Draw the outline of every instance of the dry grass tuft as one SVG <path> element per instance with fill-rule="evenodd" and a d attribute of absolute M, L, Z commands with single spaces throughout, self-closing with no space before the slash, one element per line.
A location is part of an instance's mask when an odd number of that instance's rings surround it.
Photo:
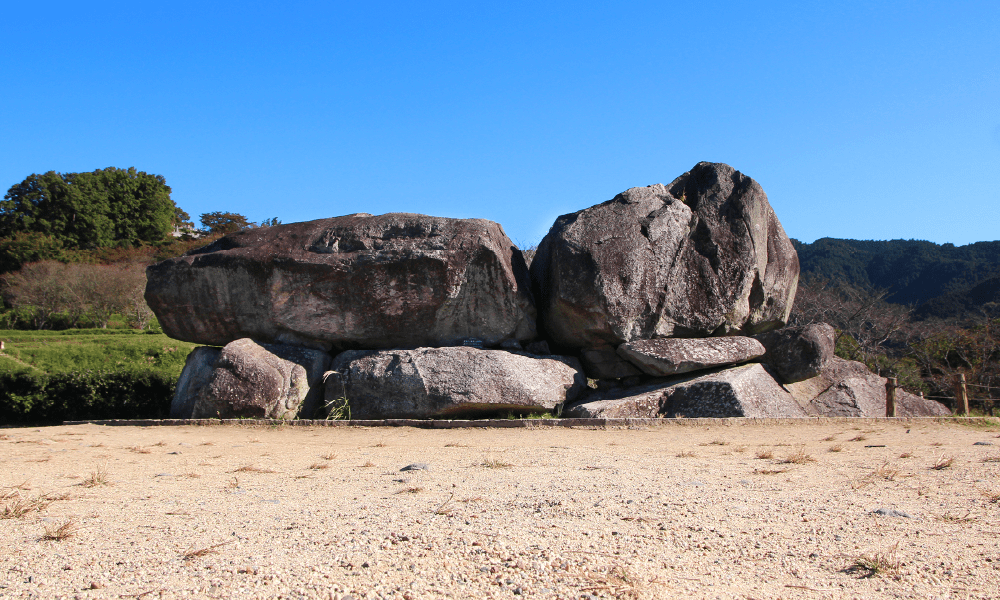
<path fill-rule="evenodd" d="M 128 450 L 134 453 L 145 454 L 150 454 L 151 450 L 142 447 L 138 445 L 133 445 L 135 446 L 130 446 L 126 448 Z"/>
<path fill-rule="evenodd" d="M 899 455 L 900 460 L 901 459 L 911 458 L 914 456 L 912 452 L 904 452 Z"/>
<path fill-rule="evenodd" d="M 26 498 L 16 497 L 5 505 L 0 512 L 0 519 L 14 519 L 23 517 L 33 511 L 38 509 L 34 501 Z"/>
<path fill-rule="evenodd" d="M 597 570 L 587 570 L 577 576 L 587 581 L 587 585 L 581 586 L 580 591 L 591 592 L 619 599 L 638 600 L 647 596 L 649 592 L 648 588 L 650 584 L 663 582 L 653 579 L 645 581 L 630 572 L 626 567 L 619 565 L 614 565 L 609 568 Z"/>
<path fill-rule="evenodd" d="M 934 442 L 930 444 L 930 446 L 937 447 L 943 446 L 943 443 L 941 442 Z"/>
<path fill-rule="evenodd" d="M 725 446 L 729 445 L 729 441 L 718 439 L 710 442 L 704 443 L 699 444 L 699 446 L 707 446 L 712 445 Z"/>
<path fill-rule="evenodd" d="M 817 461 L 813 457 L 805 452 L 803 448 L 787 456 L 779 462 L 782 464 L 804 464 Z"/>
<path fill-rule="evenodd" d="M 840 452 L 843 450 L 843 446 L 841 444 L 837 444 L 828 448 L 828 452 Z"/>
<path fill-rule="evenodd" d="M 691 451 L 682 451 L 678 453 L 675 456 L 679 458 L 690 458 L 698 456 L 695 452 Z"/>
<path fill-rule="evenodd" d="M 103 485 L 110 485 L 108 478 L 107 467 L 104 465 L 96 467 L 80 484 L 83 487 L 91 488 Z"/>
<path fill-rule="evenodd" d="M 156 442 L 158 443 L 153 444 L 153 446 L 160 447 L 166 446 L 166 442 L 162 441 Z"/>
<path fill-rule="evenodd" d="M 454 442 L 450 443 L 446 443 L 443 447 L 461 447 L 459 448 L 469 447 L 468 445 Z"/>
<path fill-rule="evenodd" d="M 330 468 L 330 465 L 326 463 L 321 463 L 317 462 L 310 465 L 308 468 L 312 470 L 317 470 L 326 469 Z"/>
<path fill-rule="evenodd" d="M 250 464 L 239 467 L 230 473 L 275 473 L 276 471 L 269 469 L 260 467 Z"/>
<path fill-rule="evenodd" d="M 198 444 L 200 445 L 198 446 L 213 446 L 215 445 L 214 442 L 208 441 Z"/>
<path fill-rule="evenodd" d="M 956 524 L 965 524 L 977 521 L 978 517 L 971 515 L 971 511 L 967 511 L 965 515 L 962 516 L 954 515 L 949 512 L 939 516 L 938 519 L 944 522 Z"/>
<path fill-rule="evenodd" d="M 886 462 L 874 470 L 872 475 L 877 478 L 880 478 L 889 481 L 894 481 L 899 474 L 899 469 L 887 462 Z"/>
<path fill-rule="evenodd" d="M 373 447 L 380 448 L 387 447 L 387 444 L 383 441 L 379 441 L 379 442 L 373 445 Z"/>
<path fill-rule="evenodd" d="M 182 559 L 186 561 L 189 560 L 218 552 L 218 548 L 235 542 L 235 540 L 219 543 L 205 548 L 197 549 L 191 549 L 187 551 L 182 555 Z"/>
<path fill-rule="evenodd" d="M 946 457 L 942 456 L 929 468 L 933 470 L 944 470 L 950 468 L 953 464 L 956 458 L 952 457 Z"/>
<path fill-rule="evenodd" d="M 420 492 L 424 490 L 424 488 L 419 486 L 410 486 L 397 491 L 396 494 L 402 494 L 406 493 L 415 494 Z"/>
<path fill-rule="evenodd" d="M 756 468 L 753 472 L 754 474 L 765 475 L 773 475 L 778 474 L 785 473 L 790 470 L 786 468 L 776 469 L 768 469 Z"/>
<path fill-rule="evenodd" d="M 773 459 L 774 455 L 773 451 L 769 449 L 762 449 L 755 454 L 755 458 L 760 459 Z"/>
<path fill-rule="evenodd" d="M 320 459 L 321 458 L 325 460 L 334 460 L 337 456 L 336 454 L 332 452 L 328 452 L 328 453 L 321 455 Z"/>
<path fill-rule="evenodd" d="M 64 522 L 57 526 L 55 525 L 46 526 L 44 535 L 41 538 L 45 540 L 60 541 L 72 537 L 78 532 L 79 528 L 78 524 L 74 521 L 70 520 Z"/>
<path fill-rule="evenodd" d="M 513 464 L 494 457 L 487 457 L 482 461 L 481 466 L 488 468 L 510 468 L 514 466 Z"/>
<path fill-rule="evenodd" d="M 1000 463 L 1000 455 L 996 455 L 998 456 L 989 456 L 982 459 L 983 464 L 984 463 Z"/>
<path fill-rule="evenodd" d="M 859 574 L 863 578 L 869 578 L 877 576 L 897 576 L 900 568 L 900 562 L 897 557 L 898 543 L 888 550 L 871 554 L 861 555 L 855 558 L 853 563 L 845 570 L 849 573 Z"/>
<path fill-rule="evenodd" d="M 821 441 L 828 442 L 834 441 L 835 440 L 835 436 L 833 434 L 822 439 Z"/>
<path fill-rule="evenodd" d="M 369 468 L 377 466 L 373 463 L 374 462 L 368 461 L 361 465 L 361 467 L 365 468 Z"/>
<path fill-rule="evenodd" d="M 186 478 L 190 478 L 192 479 L 201 477 L 201 475 L 195 472 L 191 472 L 181 475 Z"/>
<path fill-rule="evenodd" d="M 996 504 L 1000 504 L 1000 492 L 994 492 L 983 490 L 982 493 L 987 500 L 988 503 Z"/>
<path fill-rule="evenodd" d="M 738 453 L 742 453 L 746 451 L 746 446 L 742 445 L 738 445 L 740 446 L 736 446 L 731 450 L 734 452 Z"/>
<path fill-rule="evenodd" d="M 854 437 L 848 440 L 849 441 L 854 442 L 858 442 L 865 441 L 868 439 L 865 435 L 861 434 L 859 434 Z"/>

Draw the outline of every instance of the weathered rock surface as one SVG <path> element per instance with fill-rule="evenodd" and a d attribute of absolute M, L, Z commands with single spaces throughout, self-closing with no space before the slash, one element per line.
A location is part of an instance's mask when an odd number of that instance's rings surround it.
<path fill-rule="evenodd" d="M 785 383 L 799 382 L 819 375 L 834 355 L 835 331 L 833 327 L 824 323 L 816 323 L 801 327 L 788 327 L 754 336 L 767 350 L 761 361 L 771 367 Z"/>
<path fill-rule="evenodd" d="M 246 336 L 262 342 L 282 342 L 321 348 L 382 348 L 453 345 L 474 337 L 491 347 L 511 338 L 525 343 L 536 337 L 535 314 L 527 269 L 522 256 L 497 223 L 479 219 L 451 219 L 399 213 L 378 216 L 360 214 L 249 230 L 230 235 L 204 248 L 147 268 L 146 299 L 168 336 L 187 341 L 220 346 Z"/>
<path fill-rule="evenodd" d="M 696 337 L 736 333 L 753 334 L 782 326 L 787 320 L 796 290 L 799 268 L 796 252 L 773 212 L 761 187 L 752 179 L 724 164 L 701 163 L 669 184 L 629 189 L 606 203 L 559 217 L 540 245 L 530 267 L 541 323 L 551 342 L 566 349 L 615 348 L 623 342 L 660 337 Z"/>
<path fill-rule="evenodd" d="M 192 411 L 192 418 L 237 418 L 241 417 L 285 419 L 295 417 L 309 390 L 307 372 L 302 366 L 278 357 L 250 339 L 243 338 L 228 344 L 223 348 L 213 366 L 212 373 L 207 385 L 201 389 Z"/>
<path fill-rule="evenodd" d="M 334 389 L 327 397 L 347 397 L 353 419 L 418 418 L 455 418 L 506 412 L 542 412 L 554 410 L 557 406 L 575 398 L 586 384 L 578 362 L 574 358 L 556 357 L 541 358 L 498 350 L 485 350 L 466 347 L 420 348 L 412 350 L 346 351 L 336 357 L 330 368 L 340 376 L 327 378 L 326 385 Z"/>
<path fill-rule="evenodd" d="M 720 369 L 694 377 L 676 378 L 635 387 L 601 393 L 590 393 L 582 402 L 568 406 L 563 413 L 568 416 L 583 418 L 648 417 L 662 416 L 671 417 L 803 417 L 807 414 L 795 401 L 793 397 L 778 384 L 762 365 L 754 363 L 745 365 Z"/>
<path fill-rule="evenodd" d="M 642 371 L 637 367 L 617 354 L 614 348 L 610 347 L 603 348 L 588 348 L 580 351 L 580 360 L 588 377 L 598 379 L 615 379 L 642 375 Z"/>
<path fill-rule="evenodd" d="M 591 391 L 580 402 L 569 405 L 563 410 L 563 417 L 570 418 L 656 418 L 664 416 L 665 410 L 669 410 L 670 384 L 661 382 L 604 391 Z"/>
<path fill-rule="evenodd" d="M 808 415 L 834 417 L 884 417 L 886 413 L 885 379 L 871 372 L 863 363 L 845 360 L 833 355 L 819 376 L 802 381 L 784 385 Z M 946 416 L 951 414 L 947 407 L 935 401 L 922 398 L 897 389 L 896 416 Z"/>
<path fill-rule="evenodd" d="M 674 384 L 670 395 L 669 416 L 702 417 L 729 417 L 778 418 L 807 416 L 791 395 L 779 385 L 760 363 L 724 368 L 716 372 L 697 376 Z"/>
<path fill-rule="evenodd" d="M 206 346 L 194 348 L 189 354 L 177 383 L 174 396 L 171 404 L 170 417 L 176 419 L 191 418 L 196 403 L 203 388 L 207 386 L 211 379 L 213 368 L 221 352 L 221 348 Z"/>
<path fill-rule="evenodd" d="M 662 338 L 650 340 L 638 340 L 620 345 L 616 353 L 638 367 L 646 374 L 654 376 L 667 376 L 740 363 L 762 356 L 765 352 L 764 346 L 758 341 L 752 338 L 740 336 L 729 336 L 712 338 Z"/>
<path fill-rule="evenodd" d="M 320 403 L 323 393 L 322 376 L 330 360 L 329 355 L 321 351 L 279 344 L 257 344 L 247 338 L 228 344 L 225 348 L 207 347 L 195 348 L 189 355 L 179 380 L 171 406 L 171 418 L 242 417 L 290 418 L 296 416 L 311 417 Z"/>

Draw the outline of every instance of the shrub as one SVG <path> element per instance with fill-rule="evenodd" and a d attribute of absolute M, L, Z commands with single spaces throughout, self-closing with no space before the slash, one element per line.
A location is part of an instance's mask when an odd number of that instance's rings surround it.
<path fill-rule="evenodd" d="M 58 422 L 66 420 L 164 418 L 168 417 L 175 384 L 173 378 L 162 373 L 150 371 L 86 371 L 50 374 L 26 371 L 11 373 L 0 373 L 0 397 L 6 398 L 0 405 L 0 424 L 25 423 Z"/>

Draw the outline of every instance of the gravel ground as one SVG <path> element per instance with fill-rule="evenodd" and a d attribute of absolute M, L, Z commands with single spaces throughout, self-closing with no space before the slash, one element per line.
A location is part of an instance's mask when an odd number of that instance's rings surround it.
<path fill-rule="evenodd" d="M 0 597 L 19 598 L 456 598 L 1000 598 L 1000 427 L 997 423 L 915 420 L 906 421 L 848 420 L 591 429 L 565 428 L 427 430 L 411 428 L 284 428 L 241 426 L 119 427 L 84 425 L 0 430 Z M 400 471 L 415 462 L 428 468 Z"/>

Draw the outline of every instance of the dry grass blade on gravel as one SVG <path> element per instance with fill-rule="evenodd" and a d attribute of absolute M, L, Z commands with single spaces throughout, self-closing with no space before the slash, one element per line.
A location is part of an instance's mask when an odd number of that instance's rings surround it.
<path fill-rule="evenodd" d="M 187 551 L 182 555 L 182 559 L 186 561 L 189 560 L 218 552 L 218 548 L 234 543 L 237 540 L 230 540 L 230 541 L 218 543 L 204 548 L 196 549 L 191 549 Z"/>
<path fill-rule="evenodd" d="M 772 475 L 786 473 L 790 470 L 786 468 L 776 469 L 766 469 L 756 468 L 753 472 L 754 474 L 767 475 Z"/>
<path fill-rule="evenodd" d="M 413 494 L 421 492 L 425 488 L 418 486 L 411 486 L 399 490 L 394 493 L 399 494 L 409 493 Z"/>
<path fill-rule="evenodd" d="M 620 565 L 614 565 L 604 572 L 589 570 L 576 575 L 590 584 L 581 587 L 581 591 L 592 592 L 607 592 L 612 598 L 638 600 L 644 596 L 648 585 L 654 583 L 662 583 L 657 580 L 643 581 L 629 572 L 627 568 Z"/>
<path fill-rule="evenodd" d="M 841 444 L 837 444 L 833 446 L 831 446 L 828 450 L 828 452 L 832 452 L 835 453 L 840 452 L 843 450 L 843 446 Z"/>
<path fill-rule="evenodd" d="M 929 468 L 933 470 L 942 470 L 950 468 L 953 464 L 956 458 L 952 457 L 946 457 L 942 456 Z"/>
<path fill-rule="evenodd" d="M 787 456 L 779 462 L 782 464 L 804 464 L 817 461 L 813 457 L 805 452 L 803 448 Z"/>
<path fill-rule="evenodd" d="M 78 532 L 79 528 L 78 524 L 74 521 L 70 520 L 57 525 L 46 526 L 42 539 L 54 541 L 60 541 L 72 537 Z"/>
<path fill-rule="evenodd" d="M 269 469 L 250 464 L 236 468 L 230 473 L 276 473 L 276 471 Z"/>
<path fill-rule="evenodd" d="M 863 578 L 869 578 L 877 576 L 888 576 L 893 577 L 898 576 L 900 565 L 900 561 L 897 557 L 897 552 L 899 544 L 898 541 L 894 546 L 886 551 L 860 555 L 856 557 L 853 562 L 846 570 L 847 573 L 858 574 Z"/>
<path fill-rule="evenodd" d="M 983 464 L 984 463 L 995 463 L 1000 462 L 1000 455 L 996 455 L 998 456 L 989 456 L 982 459 Z"/>
<path fill-rule="evenodd" d="M 773 459 L 774 455 L 773 451 L 769 449 L 762 449 L 755 454 L 755 458 L 760 459 Z"/>
<path fill-rule="evenodd" d="M 678 458 L 690 458 L 695 457 L 698 455 L 692 451 L 683 451 L 678 453 L 675 456 Z"/>
<path fill-rule="evenodd" d="M 510 468 L 514 466 L 513 464 L 494 457 L 487 457 L 482 460 L 481 466 L 488 468 Z"/>
<path fill-rule="evenodd" d="M 95 468 L 79 485 L 84 487 L 91 488 L 103 485 L 109 485 L 108 474 L 106 464 Z"/>
<path fill-rule="evenodd" d="M 1000 492 L 994 492 L 983 490 L 982 492 L 985 498 L 987 499 L 988 503 L 996 504 L 1000 504 Z"/>
<path fill-rule="evenodd" d="M 848 440 L 848 441 L 855 442 L 865 441 L 868 439 L 865 435 L 861 434 L 860 434 L 856 436 Z"/>
<path fill-rule="evenodd" d="M 37 509 L 36 503 L 26 498 L 16 497 L 7 503 L 0 512 L 0 519 L 14 519 L 23 517 L 33 511 Z"/>
<path fill-rule="evenodd" d="M 309 465 L 308 469 L 315 470 L 319 470 L 326 469 L 330 468 L 330 465 L 326 463 L 317 463 L 319 462 Z"/>
<path fill-rule="evenodd" d="M 134 445 L 126 448 L 128 450 L 134 453 L 146 454 L 150 454 L 152 452 L 148 448 L 144 448 L 138 445 Z"/>

